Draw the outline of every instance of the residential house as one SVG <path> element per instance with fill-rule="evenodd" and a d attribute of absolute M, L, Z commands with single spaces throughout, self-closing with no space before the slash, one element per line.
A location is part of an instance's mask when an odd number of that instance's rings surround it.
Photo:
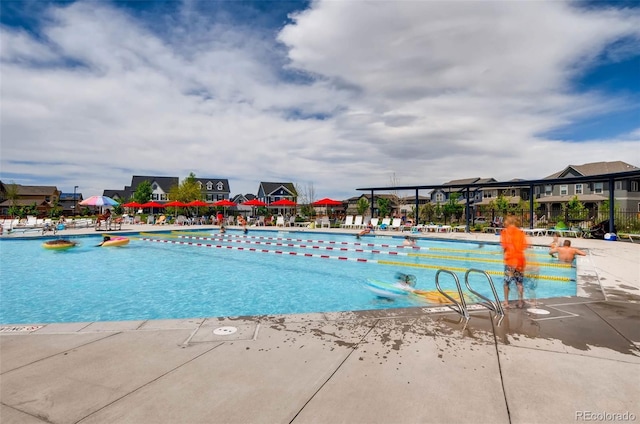
<path fill-rule="evenodd" d="M 296 202 L 298 195 L 293 183 L 267 182 L 261 182 L 258 189 L 257 198 L 262 201 L 268 204 L 279 200 L 286 199 Z"/>
<path fill-rule="evenodd" d="M 195 178 L 196 182 L 199 186 L 206 202 L 214 202 L 222 200 L 230 200 L 230 188 L 228 179 L 212 178 Z"/>
<path fill-rule="evenodd" d="M 104 190 L 103 195 L 111 197 L 120 202 L 125 202 L 132 198 L 139 185 L 145 181 L 149 181 L 151 185 L 152 193 L 151 197 L 149 201 L 165 202 L 169 200 L 168 195 L 171 188 L 179 185 L 178 177 L 145 176 L 137 176 L 133 175 L 130 186 L 125 186 L 123 190 Z"/>
<path fill-rule="evenodd" d="M 83 199 L 82 193 L 75 192 L 77 193 L 61 193 L 59 199 L 59 205 L 62 209 L 62 215 L 67 216 L 71 216 L 78 215 L 80 210 L 83 207 L 78 205 Z"/>
<path fill-rule="evenodd" d="M 235 208 L 238 212 L 245 216 L 250 216 L 254 208 L 250 206 L 244 206 L 243 203 L 252 200 L 256 199 L 256 196 L 252 194 L 239 194 L 234 196 L 231 200 L 238 205 Z"/>
<path fill-rule="evenodd" d="M 373 213 L 375 217 L 379 216 L 379 212 L 378 208 L 377 199 L 385 198 L 390 200 L 391 214 L 392 215 L 400 214 L 399 207 L 401 204 L 399 197 L 393 194 L 385 194 L 382 193 L 374 195 L 374 200 L 372 201 L 371 194 L 364 194 L 352 197 L 346 200 L 346 204 L 347 204 L 345 213 L 349 215 L 358 215 L 358 202 L 363 198 L 367 200 L 369 206 L 364 213 L 366 217 L 370 216 L 372 202 L 373 204 Z"/>
<path fill-rule="evenodd" d="M 633 212 L 640 212 L 640 178 L 634 178 L 615 181 L 615 185 L 612 189 L 607 181 L 598 181 L 567 184 L 549 184 L 534 186 L 534 196 L 547 217 L 552 217 L 561 213 L 563 205 L 568 202 L 576 196 L 589 211 L 590 216 L 594 216 L 599 206 L 610 198 L 610 190 L 614 189 L 615 206 L 622 211 Z M 546 177 L 543 179 L 557 179 L 633 171 L 640 168 L 621 161 L 613 161 L 611 162 L 597 162 L 580 165 L 570 165 L 560 171 Z"/>
<path fill-rule="evenodd" d="M 35 205 L 39 216 L 44 216 L 48 214 L 50 210 L 58 204 L 59 199 L 61 192 L 54 186 L 32 186 L 16 184 L 17 192 L 17 199 L 9 199 L 7 193 L 9 186 L 1 183 L 3 188 L 2 190 L 4 199 L 0 205 L 0 213 L 3 215 L 8 215 L 10 206 L 22 207 Z"/>

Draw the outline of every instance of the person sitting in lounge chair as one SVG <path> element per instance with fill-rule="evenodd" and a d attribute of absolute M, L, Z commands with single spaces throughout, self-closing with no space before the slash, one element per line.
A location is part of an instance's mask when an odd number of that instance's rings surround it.
<path fill-rule="evenodd" d="M 96 220 L 96 224 L 95 225 L 98 229 L 103 221 L 106 222 L 110 219 L 111 215 L 111 212 L 108 208 L 103 215 L 98 215 L 98 216 Z"/>

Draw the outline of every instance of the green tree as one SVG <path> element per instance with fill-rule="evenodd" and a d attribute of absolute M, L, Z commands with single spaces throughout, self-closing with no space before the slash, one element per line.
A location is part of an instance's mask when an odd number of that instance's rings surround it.
<path fill-rule="evenodd" d="M 573 198 L 566 203 L 562 205 L 563 212 L 565 217 L 570 220 L 581 220 L 586 218 L 587 212 L 586 208 L 583 203 L 579 200 L 577 194 Z"/>
<path fill-rule="evenodd" d="M 16 215 L 19 208 L 16 207 L 16 202 L 19 198 L 19 186 L 13 182 L 5 186 L 7 200 L 10 200 L 9 214 L 13 216 Z"/>
<path fill-rule="evenodd" d="M 358 201 L 356 206 L 358 215 L 364 215 L 364 214 L 369 207 L 370 205 L 369 201 L 365 197 L 361 197 Z"/>
<path fill-rule="evenodd" d="M 425 203 L 420 209 L 420 220 L 423 222 L 433 222 L 435 215 L 435 208 L 433 204 L 431 203 Z"/>
<path fill-rule="evenodd" d="M 133 200 L 138 203 L 144 204 L 150 201 L 153 193 L 151 186 L 151 181 L 145 180 L 139 184 L 135 191 L 133 196 Z"/>
<path fill-rule="evenodd" d="M 204 195 L 202 190 L 196 179 L 195 173 L 191 172 L 188 177 L 183 180 L 179 185 L 171 187 L 169 191 L 169 199 L 186 203 L 195 200 L 203 200 Z"/>
<path fill-rule="evenodd" d="M 378 198 L 377 200 L 378 212 L 380 217 L 385 217 L 390 215 L 391 211 L 391 200 L 387 198 Z"/>
<path fill-rule="evenodd" d="M 443 207 L 442 211 L 445 217 L 445 219 L 452 216 L 459 218 L 464 210 L 464 206 L 458 203 L 458 199 L 461 195 L 458 193 L 451 193 L 447 202 Z"/>

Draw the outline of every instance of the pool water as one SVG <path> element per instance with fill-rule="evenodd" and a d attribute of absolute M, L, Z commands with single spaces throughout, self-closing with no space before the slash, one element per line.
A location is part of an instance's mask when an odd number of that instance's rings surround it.
<path fill-rule="evenodd" d="M 417 248 L 402 247 L 402 237 L 364 237 L 360 241 L 351 235 L 299 232 L 253 231 L 246 235 L 231 230 L 224 234 L 195 232 L 130 234 L 131 244 L 121 247 L 95 247 L 101 240 L 98 235 L 73 238 L 80 245 L 65 251 L 46 250 L 41 247 L 43 240 L 1 240 L 0 245 L 0 323 L 5 324 L 163 319 L 366 310 L 435 305 L 409 298 L 397 298 L 392 301 L 378 297 L 365 287 L 368 278 L 393 283 L 397 272 L 415 275 L 418 290 L 435 290 L 435 276 L 438 269 L 443 268 L 453 271 L 464 286 L 464 273 L 467 268 L 478 268 L 490 273 L 498 292 L 502 296 L 502 255 L 498 245 L 418 239 Z M 559 264 L 542 249 L 530 251 L 527 281 L 538 284 L 534 292 L 524 293 L 539 298 L 576 295 L 575 269 Z M 488 296 L 492 294 L 484 276 L 471 274 L 470 283 L 474 289 Z M 444 290 L 456 289 L 451 275 L 441 274 L 440 283 Z"/>

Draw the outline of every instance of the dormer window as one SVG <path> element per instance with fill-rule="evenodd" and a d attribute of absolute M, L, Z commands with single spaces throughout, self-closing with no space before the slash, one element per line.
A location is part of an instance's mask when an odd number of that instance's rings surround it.
<path fill-rule="evenodd" d="M 210 191 L 213 189 L 213 183 L 209 181 L 206 186 L 207 190 Z"/>
<path fill-rule="evenodd" d="M 216 186 L 217 191 L 222 191 L 224 188 L 224 184 L 222 182 L 218 182 Z"/>

